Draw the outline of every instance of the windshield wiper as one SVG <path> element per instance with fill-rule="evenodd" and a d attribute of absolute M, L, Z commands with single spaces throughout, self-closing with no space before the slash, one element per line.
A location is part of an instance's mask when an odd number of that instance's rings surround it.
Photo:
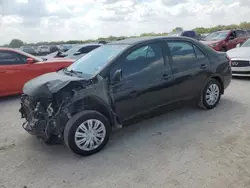
<path fill-rule="evenodd" d="M 65 74 L 73 76 L 71 75 L 74 74 L 77 76 L 79 76 L 80 73 L 82 76 L 83 73 L 81 71 L 69 70 L 67 68 L 63 68 L 65 69 L 62 69 Z"/>

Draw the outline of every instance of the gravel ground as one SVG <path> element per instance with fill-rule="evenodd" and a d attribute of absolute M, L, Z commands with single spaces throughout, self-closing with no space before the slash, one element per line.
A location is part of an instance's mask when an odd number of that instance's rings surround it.
<path fill-rule="evenodd" d="M 63 146 L 45 146 L 27 133 L 21 127 L 21 120 L 18 112 L 19 104 L 18 97 L 7 98 L 0 100 L 0 187 L 13 188 L 11 187 L 43 188 L 47 187 L 64 188 L 72 187 L 77 188 L 88 187 L 92 188 L 96 187 L 109 188 L 123 187 L 150 188 L 170 187 L 191 188 L 237 188 L 250 187 L 250 128 L 249 124 L 250 116 L 250 89 L 249 85 L 250 79 L 234 79 L 216 109 L 210 111 L 206 111 L 191 107 L 177 109 L 160 116 L 115 131 L 109 143 L 105 149 L 97 154 L 89 157 L 80 157 L 73 154 Z"/>

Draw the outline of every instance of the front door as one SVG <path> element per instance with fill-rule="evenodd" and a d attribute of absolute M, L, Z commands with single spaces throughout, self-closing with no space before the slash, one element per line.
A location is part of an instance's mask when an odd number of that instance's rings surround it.
<path fill-rule="evenodd" d="M 171 60 L 172 70 L 173 75 L 175 79 L 175 84 L 174 89 L 175 97 L 174 95 L 176 101 L 190 99 L 196 97 L 200 95 L 200 91 L 209 75 L 209 70 L 210 64 L 208 59 L 204 53 L 195 45 L 190 42 L 182 41 L 177 41 L 173 40 L 167 42 L 169 48 Z"/>
<path fill-rule="evenodd" d="M 111 95 L 113 99 L 114 103 L 114 107 L 120 121 L 124 121 L 151 109 L 161 105 L 165 102 L 167 97 L 170 101 L 172 97 L 172 92 L 168 84 L 171 80 L 171 71 L 170 66 L 165 66 L 165 58 L 163 54 L 163 42 L 158 42 L 140 46 L 131 50 L 125 55 L 119 61 L 111 70 L 110 77 L 112 78 L 114 74 L 117 70 L 121 70 L 122 74 L 122 78 L 119 82 L 111 84 Z"/>
<path fill-rule="evenodd" d="M 227 40 L 228 40 L 227 44 L 228 42 L 227 46 L 227 50 L 229 50 L 236 47 L 237 43 L 237 39 L 238 40 L 236 36 L 236 31 L 232 31 L 228 37 Z"/>
<path fill-rule="evenodd" d="M 9 51 L 2 50 L 1 52 L 0 50 L 0 95 L 11 94 L 20 92 L 23 83 L 22 81 L 26 75 L 21 74 L 23 69 L 24 71 L 27 65 L 27 64 L 24 59 L 23 59 L 17 54 L 13 52 Z"/>

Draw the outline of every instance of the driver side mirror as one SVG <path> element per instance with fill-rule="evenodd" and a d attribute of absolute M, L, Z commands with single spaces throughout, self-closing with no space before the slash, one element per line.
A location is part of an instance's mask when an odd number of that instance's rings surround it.
<path fill-rule="evenodd" d="M 232 36 L 228 36 L 230 37 L 227 39 L 232 40 L 234 40 L 236 38 Z"/>
<path fill-rule="evenodd" d="M 30 58 L 27 58 L 26 61 L 27 64 L 31 64 L 34 63 L 34 59 Z"/>
<path fill-rule="evenodd" d="M 115 70 L 117 71 L 115 72 L 113 77 L 112 80 L 114 83 L 121 81 L 122 75 L 122 70 L 121 69 L 117 69 L 119 70 Z"/>

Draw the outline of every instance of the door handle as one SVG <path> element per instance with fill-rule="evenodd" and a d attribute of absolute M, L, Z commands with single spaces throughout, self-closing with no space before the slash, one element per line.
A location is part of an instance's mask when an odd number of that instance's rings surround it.
<path fill-rule="evenodd" d="M 199 67 L 202 69 L 206 69 L 208 66 L 209 65 L 203 64 Z"/>
<path fill-rule="evenodd" d="M 171 78 L 172 77 L 166 74 L 163 74 L 162 77 L 162 79 L 167 80 Z"/>

